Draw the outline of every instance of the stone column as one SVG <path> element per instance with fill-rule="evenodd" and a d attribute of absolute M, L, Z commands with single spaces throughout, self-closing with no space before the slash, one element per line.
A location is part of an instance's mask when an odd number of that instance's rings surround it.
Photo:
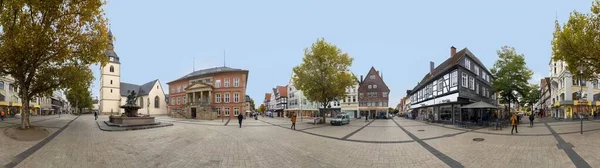
<path fill-rule="evenodd" d="M 212 100 L 212 91 L 208 91 L 208 95 L 209 93 L 208 97 L 208 101 L 211 105 L 213 103 L 211 102 L 215 102 Z"/>
<path fill-rule="evenodd" d="M 205 91 L 201 91 L 200 94 L 200 100 L 199 98 L 200 102 L 204 103 L 202 102 L 204 102 L 203 99 L 203 92 Z"/>
<path fill-rule="evenodd" d="M 195 93 L 196 92 L 191 93 L 193 94 L 193 98 L 192 99 L 194 103 L 195 101 L 195 96 L 196 98 Z"/>

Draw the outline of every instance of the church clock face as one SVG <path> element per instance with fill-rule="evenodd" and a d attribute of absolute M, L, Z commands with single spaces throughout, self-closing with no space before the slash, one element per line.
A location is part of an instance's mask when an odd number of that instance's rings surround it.
<path fill-rule="evenodd" d="M 110 57 L 109 59 L 110 61 L 114 61 L 114 57 Z"/>

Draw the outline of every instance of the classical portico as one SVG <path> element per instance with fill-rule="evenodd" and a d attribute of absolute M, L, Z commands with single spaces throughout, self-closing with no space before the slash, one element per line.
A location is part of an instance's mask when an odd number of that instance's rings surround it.
<path fill-rule="evenodd" d="M 209 84 L 202 82 L 195 82 L 186 88 L 186 110 L 191 118 L 206 119 L 216 119 L 217 115 L 214 109 L 212 98 L 213 86 Z"/>

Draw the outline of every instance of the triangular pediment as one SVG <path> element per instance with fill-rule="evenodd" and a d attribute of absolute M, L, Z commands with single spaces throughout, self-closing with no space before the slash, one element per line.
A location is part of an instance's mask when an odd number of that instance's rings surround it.
<path fill-rule="evenodd" d="M 194 82 L 194 83 L 190 85 L 185 89 L 187 90 L 202 89 L 208 88 L 212 89 L 212 85 L 202 82 Z"/>

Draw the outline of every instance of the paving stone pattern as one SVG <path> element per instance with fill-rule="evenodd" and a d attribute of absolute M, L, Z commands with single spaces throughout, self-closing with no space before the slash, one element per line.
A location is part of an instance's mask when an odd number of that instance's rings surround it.
<path fill-rule="evenodd" d="M 226 125 L 219 120 L 207 121 L 171 118 L 160 116 L 156 120 L 175 124 L 169 127 L 120 132 L 101 131 L 92 115 L 84 115 L 78 118 L 64 114 L 60 119 L 43 116 L 33 117 L 31 121 L 40 121 L 33 125 L 45 126 L 52 134 L 72 121 L 61 133 L 20 162 L 16 167 L 34 168 L 41 167 L 229 167 L 400 167 L 566 167 L 586 166 L 583 162 L 592 167 L 600 167 L 599 151 L 600 123 L 593 121 L 584 122 L 585 134 L 573 133 L 579 131 L 579 123 L 569 122 L 558 122 L 538 123 L 534 127 L 528 128 L 523 123 L 519 129 L 520 135 L 510 135 L 510 129 L 497 130 L 481 129 L 464 129 L 446 125 L 432 124 L 396 118 L 392 120 L 376 120 L 368 123 L 363 120 L 352 120 L 350 124 L 341 126 L 331 126 L 327 124 L 310 125 L 308 120 L 298 121 L 296 130 L 289 129 L 291 122 L 286 118 L 258 118 L 261 120 L 245 119 L 242 128 L 238 128 L 237 119 Z M 14 161 L 16 156 L 42 141 L 24 142 L 15 141 L 0 135 L 0 166 Z M 0 122 L 0 127 L 7 127 L 14 124 Z M 481 142 L 472 141 L 475 138 L 484 138 Z M 106 120 L 108 116 L 101 116 L 98 120 Z"/>

